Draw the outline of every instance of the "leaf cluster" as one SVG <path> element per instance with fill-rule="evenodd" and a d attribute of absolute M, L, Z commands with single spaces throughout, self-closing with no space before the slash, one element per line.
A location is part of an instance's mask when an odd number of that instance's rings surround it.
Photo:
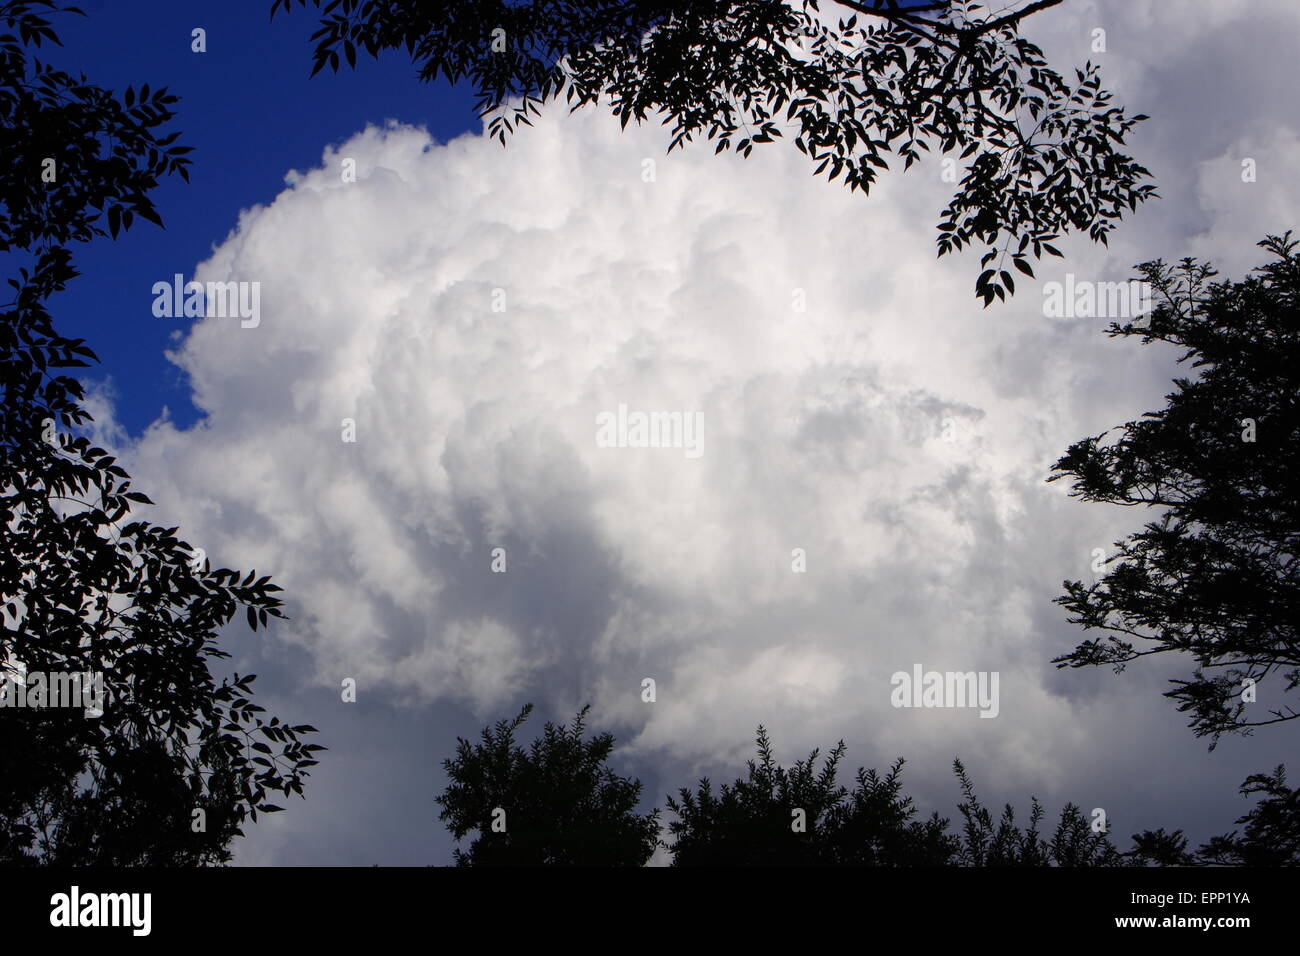
<path fill-rule="evenodd" d="M 1289 233 L 1259 243 L 1276 257 L 1240 282 L 1214 281 L 1215 269 L 1189 258 L 1172 267 L 1158 260 L 1138 266 L 1158 300 L 1154 311 L 1140 320 L 1111 324 L 1110 335 L 1171 344 L 1199 375 L 1176 378 L 1165 407 L 1104 433 L 1075 442 L 1055 464 L 1049 481 L 1069 478 L 1073 498 L 1158 510 L 1158 516 L 1119 542 L 1098 582 L 1066 581 L 1059 602 L 1084 629 L 1103 631 L 1055 661 L 1061 667 L 1112 666 L 1118 671 L 1142 656 L 1175 652 L 1190 655 L 1196 669 L 1166 693 L 1187 714 L 1197 735 L 1212 738 L 1300 717 L 1292 696 L 1300 685 L 1300 583 L 1295 555 L 1300 551 L 1300 329 L 1300 259 Z M 1283 701 L 1272 706 L 1252 702 L 1243 689 L 1269 681 L 1256 697 Z"/>
<path fill-rule="evenodd" d="M 164 174 L 186 175 L 186 147 L 171 147 L 179 134 L 159 135 L 176 98 L 163 89 L 128 89 L 123 97 L 40 64 L 29 52 L 57 38 L 45 12 L 81 13 L 48 0 L 0 2 L 0 129 L 7 161 L 0 171 L 0 246 L 32 260 L 7 279 L 13 297 L 0 307 L 0 659 L 34 672 L 102 673 L 107 700 L 101 717 L 86 717 L 81 709 L 0 708 L 0 862 L 69 865 L 189 865 L 224 862 L 244 820 L 278 810 L 271 795 L 298 793 L 320 747 L 303 741 L 315 728 L 285 724 L 252 701 L 253 675 L 216 679 L 213 664 L 229 655 L 218 646 L 218 634 L 241 608 L 254 631 L 283 616 L 277 586 L 266 576 L 197 564 L 194 550 L 173 528 L 157 526 L 133 514 L 151 502 L 113 455 L 92 443 L 83 387 L 72 372 L 98 361 L 85 340 L 65 337 L 55 327 L 47 302 L 76 276 L 70 244 L 131 227 L 135 216 L 162 224 L 147 194 Z M 55 182 L 44 182 L 42 158 L 57 158 Z M 205 827 L 192 826 L 194 809 L 206 814 Z"/>
<path fill-rule="evenodd" d="M 1143 115 L 1128 115 L 1101 86 L 1098 68 L 1090 62 L 1067 81 L 1018 30 L 1025 17 L 1061 2 L 1042 0 L 1012 10 L 964 0 L 901 8 L 891 3 L 832 2 L 850 15 L 830 24 L 814 0 L 798 6 L 775 0 L 544 0 L 523 4 L 494 0 L 430 3 L 419 0 L 296 0 L 319 9 L 312 72 L 355 65 L 358 53 L 405 52 L 422 80 L 469 81 L 489 134 L 500 141 L 561 95 L 572 111 L 603 102 L 624 125 L 656 117 L 671 128 L 670 151 L 698 138 L 748 157 L 754 146 L 786 138 L 815 165 L 813 171 L 867 194 L 893 156 L 907 171 L 928 152 L 966 163 L 955 194 L 937 222 L 940 257 L 975 242 L 985 247 L 974 293 L 986 306 L 1015 292 L 1014 272 L 1033 276 L 1031 260 L 1057 253 L 1051 243 L 1072 230 L 1103 243 L 1120 218 L 1156 193 L 1148 170 L 1120 149 Z M 274 0 L 270 14 L 293 9 L 295 0 Z"/>

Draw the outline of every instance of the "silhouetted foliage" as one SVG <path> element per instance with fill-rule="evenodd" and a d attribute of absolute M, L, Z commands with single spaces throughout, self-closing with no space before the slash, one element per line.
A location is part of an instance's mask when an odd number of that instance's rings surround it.
<path fill-rule="evenodd" d="M 1263 798 L 1236 822 L 1245 831 L 1234 831 L 1211 839 L 1194 852 L 1188 852 L 1187 839 L 1179 829 L 1167 834 L 1163 829 L 1134 835 L 1134 848 L 1125 855 L 1136 865 L 1155 866 L 1300 866 L 1300 790 L 1291 790 L 1286 785 L 1285 767 L 1279 766 L 1270 774 L 1253 774 L 1239 788 L 1242 795 L 1260 794 Z"/>
<path fill-rule="evenodd" d="M 717 796 L 706 777 L 694 792 L 681 787 L 678 800 L 669 795 L 667 805 L 678 817 L 668 825 L 675 842 L 668 844 L 675 866 L 806 864 L 851 864 L 881 866 L 938 865 L 946 863 L 957 848 L 954 840 L 946 834 L 947 822 L 934 815 L 926 822 L 915 821 L 911 798 L 901 796 L 901 758 L 883 778 L 873 770 L 859 769 L 852 792 L 836 783 L 837 770 L 845 748 L 842 740 L 827 756 L 820 772 L 815 767 L 819 750 L 787 770 L 774 761 L 767 731 L 760 726 L 756 735 L 759 761 L 748 761 L 748 777 L 722 786 Z"/>
<path fill-rule="evenodd" d="M 1122 853 L 1111 843 L 1109 821 L 1089 819 L 1075 803 L 1066 803 L 1050 836 L 1040 830 L 1046 812 L 1035 797 L 1024 826 L 1008 803 L 997 820 L 978 798 L 962 762 L 952 764 L 963 799 L 958 808 L 964 823 L 956 834 L 937 812 L 920 821 L 912 798 L 902 793 L 902 757 L 884 775 L 860 767 L 851 790 L 835 779 L 846 748 L 841 740 L 818 765 L 819 749 L 787 769 L 775 759 L 768 733 L 760 724 L 756 737 L 758 760 L 748 760 L 746 775 L 716 789 L 707 777 L 667 798 L 670 840 L 661 843 L 678 866 L 817 865 L 1023 867 L 1180 866 L 1275 866 L 1300 864 L 1300 790 L 1288 790 L 1283 768 L 1247 779 L 1240 793 L 1265 797 L 1236 822 L 1245 829 L 1214 838 L 1192 853 L 1181 830 L 1135 833 L 1131 849 Z M 450 782 L 437 801 L 443 808 L 440 817 L 459 841 L 476 832 L 468 852 L 454 851 L 457 865 L 645 864 L 657 844 L 658 810 L 637 816 L 640 782 L 618 777 L 604 766 L 614 743 L 608 732 L 583 742 L 585 707 L 569 729 L 548 723 L 528 753 L 514 744 L 514 735 L 533 709 L 527 704 L 516 718 L 483 729 L 479 745 L 459 738 L 456 757 L 443 762 Z M 494 817 L 505 829 L 494 833 Z"/>
<path fill-rule="evenodd" d="M 685 788 L 680 789 L 680 804 L 669 795 L 668 807 L 679 818 L 668 825 L 675 842 L 669 846 L 675 865 L 804 864 L 828 862 L 832 855 L 829 813 L 847 798 L 847 789 L 836 785 L 837 768 L 844 751 L 843 741 L 829 753 L 820 772 L 816 771 L 817 750 L 787 770 L 775 762 L 766 730 L 760 726 L 757 733 L 758 762 L 748 761 L 748 777 L 723 785 L 715 797 L 709 779 L 701 780 L 696 794 Z M 801 822 L 793 819 L 798 812 L 804 814 Z"/>
<path fill-rule="evenodd" d="M 901 771 L 905 760 L 898 758 L 883 778 L 873 769 L 858 769 L 854 788 L 848 792 L 847 800 L 836 805 L 827 816 L 827 831 L 835 836 L 829 847 L 828 862 L 837 864 L 879 866 L 935 866 L 950 863 L 957 843 L 947 831 L 949 821 L 934 813 L 925 821 L 913 820 L 916 813 L 912 798 L 901 794 Z"/>
<path fill-rule="evenodd" d="M 1095 584 L 1065 581 L 1066 594 L 1056 600 L 1071 612 L 1070 622 L 1110 633 L 1080 643 L 1073 652 L 1056 659 L 1059 667 L 1111 665 L 1118 671 L 1139 657 L 1170 652 L 1190 654 L 1196 666 L 1191 678 L 1176 680 L 1166 695 L 1176 701 L 1198 736 L 1212 736 L 1211 749 L 1222 734 L 1295 719 L 1300 713 L 1292 704 L 1274 703 L 1300 685 L 1300 590 L 1295 557 L 1300 543 L 1300 457 L 1300 263 L 1289 233 L 1258 244 L 1278 257 L 1241 282 L 1211 282 L 1216 270 L 1189 258 L 1172 268 L 1157 260 L 1138 267 L 1160 298 L 1149 319 L 1111 325 L 1108 333 L 1176 344 L 1202 373 L 1195 379 L 1177 378 L 1166 407 L 1120 427 L 1111 441 L 1104 434 L 1075 443 L 1055 465 L 1050 481 L 1071 476 L 1073 497 L 1124 505 L 1163 508 L 1160 517 L 1117 544 L 1106 574 Z"/>
<path fill-rule="evenodd" d="M 1038 829 L 1045 812 L 1035 797 L 1032 802 L 1028 825 L 1022 829 L 1016 825 L 1014 808 L 1007 803 L 995 827 L 991 814 L 979 801 L 961 762 L 954 760 L 954 768 L 965 800 L 959 808 L 964 820 L 962 845 L 958 855 L 958 863 L 973 866 L 1113 866 L 1122 864 L 1122 857 L 1110 842 L 1105 830 L 1094 831 L 1089 821 L 1074 803 L 1069 803 L 1064 807 L 1051 840 L 1045 840 Z"/>
<path fill-rule="evenodd" d="M 965 799 L 959 809 L 965 821 L 960 837 L 949 833 L 949 821 L 934 812 L 927 821 L 916 821 L 913 801 L 901 792 L 901 758 L 883 778 L 873 770 L 859 769 L 853 791 L 836 785 L 836 773 L 846 745 L 841 741 L 828 755 L 820 771 L 816 771 L 817 750 L 787 770 L 775 761 L 767 733 L 760 725 L 757 736 L 759 761 L 748 761 L 748 776 L 722 786 L 717 796 L 706 777 L 693 792 L 685 788 L 666 802 L 678 818 L 669 824 L 674 865 L 751 865 L 848 864 L 878 866 L 1085 866 L 1118 865 L 1123 861 L 1104 832 L 1096 832 L 1076 806 L 1068 803 L 1049 842 L 1038 831 L 1044 811 L 1035 799 L 1027 828 L 1016 826 L 1014 809 L 1008 804 L 996 825 L 989 811 L 980 803 L 960 761 L 953 765 Z"/>
<path fill-rule="evenodd" d="M 50 0 L 11 0 L 0 5 L 0 98 L 0 186 L 0 251 L 86 241 L 106 234 L 102 224 L 105 219 L 112 236 L 132 225 L 136 215 L 162 226 L 161 219 L 148 195 L 162 176 L 175 172 L 188 181 L 189 147 L 174 145 L 180 133 L 158 136 L 157 131 L 175 116 L 169 107 L 178 100 L 164 88 L 128 88 L 121 100 L 113 93 L 28 56 L 27 47 L 38 48 L 46 41 L 61 45 L 52 24 L 43 12 L 80 12 L 76 8 Z M 48 160 L 53 160 L 54 182 L 42 178 Z"/>
<path fill-rule="evenodd" d="M 73 722 L 88 722 L 80 712 L 20 710 L 0 720 L 0 771 L 6 783 L 0 790 L 0 819 L 9 824 L 0 830 L 0 865 L 111 866 L 188 866 L 226 862 L 229 842 L 239 833 L 239 777 L 219 749 L 208 754 L 204 775 L 196 778 L 170 753 L 164 740 L 143 740 L 132 746 L 111 745 L 88 761 L 83 736 Z M 195 833 L 194 810 L 204 810 L 204 829 Z"/>
<path fill-rule="evenodd" d="M 1021 20 L 1062 0 L 997 5 L 954 0 L 901 7 L 892 0 L 830 0 L 827 6 L 847 15 L 836 23 L 824 21 L 815 0 L 797 6 L 766 0 L 544 0 L 524 4 L 487 0 L 432 4 L 417 0 L 309 0 L 321 13 L 312 72 L 355 65 L 357 52 L 406 51 L 424 81 L 470 79 L 489 133 L 500 140 L 562 94 L 573 110 L 605 100 L 624 125 L 658 114 L 673 128 L 669 151 L 700 136 L 744 155 L 792 130 L 795 146 L 825 172 L 866 193 L 894 153 L 906 169 L 932 149 L 966 163 L 956 194 L 938 221 L 940 256 L 976 241 L 986 246 L 975 291 L 986 305 L 1014 290 L 1013 268 L 1032 277 L 1029 255 L 1059 254 L 1050 243 L 1073 228 L 1101 242 L 1123 213 L 1155 194 L 1146 169 L 1117 149 L 1143 115 L 1128 117 L 1101 88 L 1098 69 L 1090 63 L 1069 83 L 1049 66 L 1040 49 L 1018 34 Z M 273 0 L 271 14 L 292 8 L 296 0 Z"/>
<path fill-rule="evenodd" d="M 615 740 L 608 732 L 583 740 L 587 706 L 581 710 L 569 728 L 548 722 L 527 752 L 514 744 L 514 734 L 533 710 L 530 703 L 511 721 L 499 721 L 494 728 L 483 728 L 481 744 L 459 739 L 456 756 L 443 762 L 450 782 L 436 801 L 442 808 L 440 816 L 458 841 L 477 831 L 467 851 L 454 850 L 456 865 L 645 865 L 658 843 L 657 810 L 640 817 L 635 811 L 642 788 L 639 781 L 618 776 L 606 764 Z"/>
<path fill-rule="evenodd" d="M 1124 855 L 1132 865 L 1151 866 L 1184 866 L 1197 863 L 1195 855 L 1187 852 L 1187 839 L 1179 829 L 1167 834 L 1162 827 L 1154 831 L 1145 831 L 1132 837 L 1135 846 Z"/>
<path fill-rule="evenodd" d="M 1218 865 L 1269 866 L 1300 866 L 1300 789 L 1291 790 L 1287 787 L 1284 767 L 1279 765 L 1271 774 L 1254 774 L 1244 782 L 1240 791 L 1242 795 L 1260 794 L 1264 797 L 1245 815 L 1235 822 L 1245 827 L 1240 837 L 1236 831 L 1212 839 L 1198 851 L 1198 860 Z"/>
<path fill-rule="evenodd" d="M 166 90 L 130 89 L 122 97 L 28 59 L 28 48 L 59 41 L 44 12 L 81 12 L 46 0 L 0 4 L 0 116 L 6 162 L 0 170 L 0 248 L 32 260 L 8 280 L 15 297 L 0 307 L 0 449 L 0 682 L 17 703 L 21 673 L 101 673 L 106 694 L 102 716 L 85 716 L 79 708 L 0 707 L 0 863 L 17 864 L 101 865 L 218 863 L 229 859 L 228 845 L 246 817 L 280 809 L 268 801 L 269 792 L 300 793 L 316 747 L 298 740 L 314 728 L 264 720 L 250 693 L 251 676 L 214 680 L 210 664 L 227 655 L 216 646 L 217 633 L 241 607 L 254 629 L 283 614 L 268 578 L 195 563 L 192 548 L 171 529 L 128 518 L 134 505 L 151 503 L 116 460 L 82 434 L 91 421 L 80 382 L 65 372 L 97 361 L 84 340 L 64 338 L 56 330 L 45 303 L 77 274 L 67 244 L 131 228 L 135 216 L 161 223 L 147 195 L 162 175 L 186 172 L 185 147 L 170 146 L 179 135 L 154 132 L 173 118 Z M 207 815 L 200 833 L 194 810 Z"/>

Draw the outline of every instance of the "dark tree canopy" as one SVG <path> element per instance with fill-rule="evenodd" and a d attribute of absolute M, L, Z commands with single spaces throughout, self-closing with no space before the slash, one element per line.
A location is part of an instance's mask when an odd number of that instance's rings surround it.
<path fill-rule="evenodd" d="M 708 779 L 702 779 L 695 794 L 683 787 L 679 792 L 680 802 L 669 796 L 666 805 L 678 818 L 669 824 L 674 865 L 805 864 L 828 862 L 831 856 L 828 834 L 830 812 L 844 802 L 848 791 L 836 783 L 837 768 L 844 751 L 843 741 L 829 753 L 820 771 L 816 770 L 817 750 L 787 770 L 775 762 L 766 730 L 760 726 L 757 733 L 758 761 L 749 760 L 747 777 L 722 786 L 716 796 Z"/>
<path fill-rule="evenodd" d="M 1241 282 L 1213 282 L 1213 268 L 1186 258 L 1175 268 L 1156 260 L 1138 267 L 1157 295 L 1158 305 L 1143 323 L 1112 324 L 1108 334 L 1175 344 L 1200 375 L 1176 379 L 1166 407 L 1104 434 L 1076 442 L 1056 464 L 1049 481 L 1070 477 L 1073 496 L 1092 501 L 1160 508 L 1160 516 L 1118 543 L 1104 576 L 1094 584 L 1066 580 L 1066 593 L 1057 599 L 1085 629 L 1105 631 L 1105 636 L 1086 640 L 1056 662 L 1063 667 L 1111 665 L 1118 671 L 1139 657 L 1174 652 L 1190 655 L 1196 670 L 1166 693 L 1189 717 L 1196 734 L 1217 741 L 1222 734 L 1290 721 L 1299 716 L 1293 695 L 1300 683 L 1300 580 L 1296 561 L 1300 537 L 1300 261 L 1289 233 L 1259 243 L 1277 258 Z"/>
<path fill-rule="evenodd" d="M 1251 775 L 1240 787 L 1241 796 L 1259 794 L 1263 798 L 1235 822 L 1244 829 L 1214 837 L 1195 852 L 1187 852 L 1187 840 L 1180 829 L 1168 834 L 1163 829 L 1134 836 L 1135 848 L 1129 855 L 1138 865 L 1157 866 L 1300 866 L 1300 791 L 1287 788 L 1285 768 L 1279 764 L 1272 773 Z"/>
<path fill-rule="evenodd" d="M 548 722 L 527 752 L 514 743 L 514 734 L 533 710 L 530 703 L 511 721 L 499 721 L 494 728 L 483 728 L 481 744 L 458 738 L 457 755 L 443 762 L 450 782 L 436 801 L 442 808 L 440 816 L 458 841 L 476 831 L 468 851 L 454 850 L 456 865 L 587 865 L 642 866 L 649 860 L 658 842 L 658 810 L 641 816 L 635 812 L 642 788 L 639 781 L 618 776 L 606 765 L 615 740 L 608 732 L 583 740 L 587 706 L 578 714 L 569 728 Z"/>
<path fill-rule="evenodd" d="M 1241 794 L 1264 796 L 1237 824 L 1245 829 L 1217 837 L 1190 853 L 1183 831 L 1150 830 L 1132 835 L 1132 848 L 1122 854 L 1110 840 L 1110 822 L 1067 802 L 1050 834 L 1040 830 L 1046 812 L 1036 798 L 1023 826 L 1009 803 L 997 818 L 981 803 L 960 760 L 952 764 L 963 799 L 958 808 L 963 824 L 956 833 L 937 812 L 919 821 L 913 800 L 902 791 L 900 757 L 884 775 L 860 767 L 851 790 L 835 779 L 846 748 L 842 740 L 818 765 L 819 750 L 786 769 L 775 760 L 767 731 L 757 728 L 758 759 L 748 761 L 746 775 L 715 790 L 708 778 L 667 798 L 670 840 L 660 844 L 671 854 L 673 866 L 742 866 L 787 865 L 1033 867 L 1300 865 L 1300 790 L 1288 790 L 1282 766 L 1271 775 L 1254 775 L 1243 784 Z M 640 782 L 616 776 L 604 765 L 614 741 L 608 732 L 583 741 L 585 707 L 570 729 L 549 724 L 527 752 L 514 745 L 514 734 L 531 712 L 530 704 L 515 718 L 484 729 L 480 745 L 459 739 L 455 758 L 443 761 L 450 781 L 440 798 L 441 818 L 458 841 L 476 833 L 468 852 L 455 851 L 456 865 L 644 865 L 658 843 L 658 810 L 637 816 Z"/>
<path fill-rule="evenodd" d="M 817 169 L 867 193 L 892 153 L 907 169 L 929 151 L 967 162 L 950 205 L 939 215 L 937 244 L 940 256 L 975 242 L 985 247 L 975 293 L 987 305 L 1015 289 L 1014 270 L 1033 276 L 1030 259 L 1058 253 L 1050 243 L 1073 229 L 1104 243 L 1116 221 L 1155 194 L 1146 169 L 1118 150 L 1142 115 L 1128 116 L 1101 87 L 1097 68 L 1089 63 L 1069 81 L 1049 66 L 1040 49 L 1018 33 L 1022 20 L 1063 0 L 985 4 L 964 0 L 902 5 L 891 0 L 827 0 L 827 10 L 844 16 L 831 24 L 814 0 L 804 0 L 801 8 L 776 0 L 542 0 L 526 3 L 488 0 L 430 3 L 423 0 L 309 0 L 321 13 L 312 72 L 355 65 L 357 54 L 404 50 L 424 81 L 469 79 L 490 134 L 500 140 L 561 94 L 573 110 L 604 101 L 625 125 L 658 115 L 673 128 L 669 151 L 704 134 L 718 152 L 731 148 L 747 156 L 755 145 L 790 136 Z M 271 13 L 292 8 L 296 0 L 273 0 Z"/>
<path fill-rule="evenodd" d="M 1235 822 L 1245 827 L 1239 836 L 1237 831 L 1214 838 L 1199 850 L 1198 860 L 1215 865 L 1228 866 L 1300 866 L 1300 789 L 1289 789 L 1286 785 L 1285 768 L 1280 765 L 1270 774 L 1254 774 L 1244 782 L 1240 791 L 1242 795 L 1261 794 L 1262 798 L 1249 812 Z"/>
<path fill-rule="evenodd" d="M 853 864 L 878 866 L 943 865 L 956 853 L 957 843 L 947 832 L 948 821 L 935 814 L 927 821 L 916 821 L 911 798 L 901 795 L 901 758 L 883 778 L 873 770 L 859 769 L 853 791 L 837 784 L 836 777 L 846 747 L 841 740 L 817 770 L 818 750 L 786 769 L 775 761 L 766 729 L 759 726 L 756 738 L 759 761 L 748 761 L 748 776 L 723 784 L 716 795 L 708 778 L 702 779 L 694 792 L 681 787 L 678 800 L 669 795 L 666 806 L 678 817 L 668 827 L 675 841 L 668 845 L 675 866 L 818 864 Z"/>
<path fill-rule="evenodd" d="M 953 764 L 965 799 L 959 808 L 965 822 L 960 837 L 949 832 L 949 820 L 934 813 L 925 821 L 916 820 L 912 798 L 902 794 L 901 757 L 882 778 L 875 770 L 859 769 L 852 791 L 836 784 L 837 769 L 845 749 L 843 740 L 829 753 L 820 771 L 816 770 L 817 750 L 787 770 L 775 762 L 767 732 L 760 726 L 757 733 L 758 761 L 749 761 L 747 777 L 723 785 L 716 796 L 708 779 L 701 780 L 695 792 L 683 788 L 666 802 L 678 818 L 669 824 L 674 865 L 795 865 L 940 866 L 1075 866 L 1118 865 L 1123 859 L 1104 832 L 1095 832 L 1075 804 L 1066 805 L 1050 842 L 1038 832 L 1044 811 L 1035 799 L 1027 828 L 1017 827 L 1014 809 L 1008 804 L 997 823 L 978 799 L 960 761 Z"/>
<path fill-rule="evenodd" d="M 83 387 L 69 372 L 97 361 L 84 340 L 60 336 L 45 303 L 77 275 L 68 244 L 130 228 L 136 216 L 160 222 L 147 194 L 164 174 L 185 174 L 187 148 L 170 146 L 178 134 L 160 135 L 176 99 L 164 90 L 129 90 L 122 97 L 29 59 L 30 48 L 58 40 L 46 12 L 80 12 L 48 0 L 0 3 L 0 118 L 6 161 L 0 169 L 0 248 L 31 261 L 7 279 L 14 297 L 0 306 L 0 658 L 7 692 L 17 694 L 14 673 L 101 673 L 105 694 L 102 716 L 86 716 L 82 710 L 35 706 L 0 708 L 0 862 L 11 864 L 106 865 L 219 863 L 229 859 L 228 845 L 245 818 L 276 809 L 268 795 L 300 793 L 317 746 L 299 742 L 313 728 L 264 719 L 251 697 L 251 677 L 214 678 L 218 632 L 242 608 L 254 629 L 283 614 L 269 578 L 199 564 L 178 531 L 131 518 L 132 508 L 151 503 L 113 456 L 89 441 Z"/>
<path fill-rule="evenodd" d="M 47 13 L 78 12 L 76 8 L 50 0 L 12 0 L 0 6 L 0 153 L 6 160 L 0 167 L 0 251 L 46 248 L 105 235 L 104 221 L 114 237 L 138 215 L 161 226 L 162 222 L 148 194 L 166 174 L 176 173 L 187 181 L 190 147 L 173 145 L 181 133 L 159 134 L 174 115 L 170 107 L 179 99 L 163 88 L 128 89 L 122 98 L 88 81 L 84 75 L 74 76 L 29 57 L 29 48 L 39 48 L 45 42 L 61 45 Z M 44 175 L 51 159 L 54 181 Z"/>
<path fill-rule="evenodd" d="M 1093 830 L 1091 822 L 1074 803 L 1069 803 L 1063 808 L 1051 840 L 1046 840 L 1038 830 L 1045 812 L 1035 797 L 1032 801 L 1028 824 L 1022 829 L 1016 824 L 1014 808 L 1008 803 L 995 826 L 991 812 L 981 804 L 960 761 L 954 761 L 954 769 L 965 799 L 959 808 L 964 820 L 962 843 L 955 862 L 971 866 L 1122 866 L 1123 857 L 1110 842 L 1106 829 Z"/>

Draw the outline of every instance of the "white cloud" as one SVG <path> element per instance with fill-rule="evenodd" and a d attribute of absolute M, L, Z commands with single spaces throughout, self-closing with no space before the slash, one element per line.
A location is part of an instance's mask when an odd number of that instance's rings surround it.
<path fill-rule="evenodd" d="M 1042 478 L 1067 444 L 1160 405 L 1173 357 L 1105 338 L 1100 320 L 1045 320 L 1039 283 L 1025 281 L 1010 305 L 982 311 L 971 294 L 977 256 L 935 261 L 933 223 L 949 194 L 936 165 L 886 177 L 868 200 L 810 175 L 809 163 L 789 145 L 761 147 L 744 162 L 702 146 L 666 157 L 663 129 L 627 129 L 605 114 L 552 109 L 503 149 L 478 135 L 439 145 L 410 127 L 369 128 L 324 156 L 321 168 L 287 176 L 288 188 L 271 205 L 251 209 L 195 278 L 262 282 L 261 325 L 203 319 L 174 353 L 207 420 L 187 432 L 160 421 L 131 452 L 136 476 L 171 522 L 222 564 L 271 572 L 288 593 L 294 620 L 273 633 L 310 650 L 320 685 L 355 676 L 364 690 L 410 701 L 456 698 L 493 720 L 527 700 L 597 704 L 593 720 L 632 727 L 632 752 L 659 750 L 696 765 L 748 748 L 754 725 L 765 721 L 791 753 L 851 735 L 871 754 L 935 760 L 980 753 L 1009 781 L 1069 780 L 1104 747 L 1141 747 L 1122 736 L 1139 693 L 1143 715 L 1168 711 L 1157 682 L 1068 686 L 1045 663 L 1077 640 L 1050 603 L 1063 577 L 1087 577 L 1091 552 L 1132 530 L 1134 515 L 1070 501 Z M 1160 246 L 1187 202 L 1235 243 L 1254 242 L 1259 213 L 1211 187 L 1223 150 L 1197 152 L 1191 135 L 1156 160 L 1201 163 L 1199 178 L 1121 226 L 1110 251 L 1075 241 L 1039 277 L 1125 278 L 1133 261 L 1189 251 Z M 891 709 L 889 676 L 917 662 L 929 669 L 1001 671 L 1001 716 Z M 595 416 L 618 407 L 703 412 L 705 455 L 692 461 L 678 450 L 597 448 Z M 1189 31 L 1180 11 L 1153 3 L 1108 16 L 1144 51 L 1173 23 Z M 1042 18 L 1057 47 L 1090 23 L 1086 12 Z M 1259 201 L 1295 219 L 1295 197 L 1275 180 Z M 1187 121 L 1187 106 L 1143 104 L 1170 123 Z M 1271 140 L 1281 156 L 1295 156 L 1294 128 Z M 491 573 L 491 548 L 507 548 L 507 573 Z M 641 702 L 641 678 L 658 680 L 658 702 Z M 808 573 L 791 572 L 791 549 L 806 549 Z M 358 182 L 342 182 L 341 158 L 356 159 Z M 341 441 L 343 419 L 355 419 L 357 442 Z M 655 181 L 642 181 L 645 158 L 655 159 Z M 1211 23 L 1181 41 L 1201 43 Z"/>

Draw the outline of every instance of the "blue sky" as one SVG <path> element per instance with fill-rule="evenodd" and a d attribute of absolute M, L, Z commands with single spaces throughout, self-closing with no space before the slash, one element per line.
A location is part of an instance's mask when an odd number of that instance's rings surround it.
<path fill-rule="evenodd" d="M 93 0 L 80 4 L 89 16 L 60 16 L 55 20 L 64 48 L 46 46 L 44 58 L 71 72 L 83 72 L 92 83 L 121 93 L 128 86 L 164 86 L 181 98 L 171 128 L 183 133 L 178 143 L 195 147 L 189 184 L 177 176 L 167 177 L 152 195 L 166 228 L 141 221 L 118 241 L 98 240 L 76 253 L 81 276 L 51 303 L 65 335 L 85 337 L 103 362 L 87 379 L 112 378 L 118 422 L 133 436 L 160 416 L 165 405 L 178 425 L 189 425 L 198 417 L 182 374 L 164 355 L 173 331 L 189 324 L 187 319 L 155 318 L 150 311 L 152 284 L 191 272 L 235 226 L 239 210 L 270 201 L 285 188 L 284 172 L 317 165 L 325 145 L 343 141 L 368 123 L 390 119 L 426 128 L 438 142 L 481 128 L 468 87 L 420 83 L 408 63 L 398 58 L 359 58 L 357 69 L 336 76 L 326 71 L 309 80 L 314 9 L 300 9 L 269 21 L 269 0 L 240 0 L 219 4 L 163 3 L 156 0 Z M 191 52 L 191 31 L 198 26 L 207 30 L 207 53 Z"/>

